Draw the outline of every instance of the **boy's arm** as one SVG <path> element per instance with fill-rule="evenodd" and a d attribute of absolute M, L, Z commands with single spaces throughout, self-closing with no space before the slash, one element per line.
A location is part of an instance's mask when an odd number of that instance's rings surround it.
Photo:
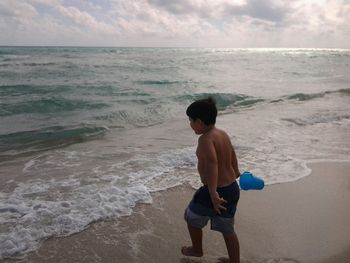
<path fill-rule="evenodd" d="M 232 161 L 232 166 L 236 175 L 236 179 L 240 177 L 240 172 L 238 166 L 238 162 L 236 154 L 233 145 L 232 148 L 232 158 L 231 163 Z"/>
<path fill-rule="evenodd" d="M 204 139 L 200 138 L 198 142 L 198 166 L 202 168 L 200 172 L 202 176 L 206 179 L 206 184 L 207 182 L 209 192 L 215 211 L 220 214 L 220 209 L 227 210 L 222 204 L 227 202 L 222 198 L 220 198 L 217 192 L 218 170 L 218 164 L 216 151 L 214 145 L 212 141 L 208 139 Z"/>

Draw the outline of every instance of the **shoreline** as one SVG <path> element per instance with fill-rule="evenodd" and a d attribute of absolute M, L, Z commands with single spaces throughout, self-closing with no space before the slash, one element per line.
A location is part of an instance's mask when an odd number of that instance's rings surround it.
<path fill-rule="evenodd" d="M 348 226 L 350 219 L 350 212 L 347 205 L 350 200 L 350 162 L 342 161 L 338 162 L 329 161 L 325 162 L 308 162 L 307 165 L 312 171 L 310 175 L 293 182 L 270 185 L 261 191 L 241 191 L 241 198 L 235 220 L 235 227 L 240 241 L 242 262 L 284 262 L 327 263 L 334 262 L 345 263 L 350 257 L 350 230 Z M 107 262 L 179 262 L 183 263 L 200 262 L 226 262 L 221 259 L 227 257 L 225 245 L 220 233 L 205 228 L 203 242 L 205 254 L 201 259 L 183 257 L 180 252 L 181 246 L 188 245 L 190 241 L 183 215 L 183 211 L 191 198 L 194 191 L 189 185 L 182 185 L 163 191 L 152 193 L 153 204 L 137 204 L 132 215 L 91 224 L 89 228 L 79 233 L 67 237 L 51 238 L 43 242 L 38 250 L 27 255 L 22 259 L 7 259 L 0 262 Z"/>

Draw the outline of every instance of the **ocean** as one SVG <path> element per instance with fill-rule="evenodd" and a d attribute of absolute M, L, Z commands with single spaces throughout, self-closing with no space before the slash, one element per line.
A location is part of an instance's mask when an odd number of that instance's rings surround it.
<path fill-rule="evenodd" d="M 311 174 L 306 163 L 323 160 L 350 161 L 350 50 L 332 49 L 213 49 L 181 48 L 90 48 L 68 47 L 0 47 L 0 259 L 19 257 L 37 249 L 42 241 L 51 237 L 68 236 L 86 229 L 93 222 L 130 215 L 136 203 L 152 203 L 151 193 L 184 184 L 198 187 L 200 183 L 196 170 L 196 150 L 197 137 L 191 129 L 185 111 L 188 105 L 196 99 L 212 96 L 216 100 L 219 111 L 217 126 L 228 132 L 236 149 L 241 171 L 247 170 L 264 179 L 267 185 L 295 181 Z"/>

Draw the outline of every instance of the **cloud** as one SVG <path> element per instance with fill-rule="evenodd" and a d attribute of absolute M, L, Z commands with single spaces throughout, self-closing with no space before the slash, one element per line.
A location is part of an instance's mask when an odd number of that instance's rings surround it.
<path fill-rule="evenodd" d="M 9 18 L 18 19 L 22 17 L 23 18 L 31 18 L 39 16 L 35 8 L 29 4 L 24 2 L 25 3 L 20 3 L 15 1 L 5 0 L 1 1 L 0 2 L 0 12 L 1 16 L 4 16 Z"/>
<path fill-rule="evenodd" d="M 270 0 L 258 0 L 236 1 L 223 0 L 219 1 L 191 0 L 147 0 L 152 5 L 163 9 L 170 13 L 178 15 L 196 15 L 202 18 L 208 18 L 223 19 L 228 16 L 233 18 L 243 16 L 276 22 L 281 22 L 288 13 L 292 11 L 289 5 L 290 2 L 281 2 Z"/>
<path fill-rule="evenodd" d="M 169 0 L 149 0 L 148 2 L 153 5 L 156 6 L 160 7 L 174 14 L 185 14 L 194 13 L 192 12 L 196 9 L 191 1 L 181 0 L 173 0 L 175 1 Z"/>
<path fill-rule="evenodd" d="M 68 18 L 72 21 L 79 26 L 82 26 L 89 29 L 100 33 L 111 34 L 115 33 L 115 29 L 113 26 L 106 23 L 97 21 L 94 17 L 89 14 L 89 13 L 82 11 L 75 7 L 68 7 L 58 6 L 57 9 L 62 15 Z"/>
<path fill-rule="evenodd" d="M 306 1 L 304 2 L 300 1 L 295 4 L 295 11 L 289 16 L 288 27 L 286 31 L 292 34 L 298 33 L 308 35 L 309 38 L 315 38 L 314 42 L 319 41 L 323 42 L 326 41 L 330 42 L 339 41 L 344 43 L 348 47 L 350 47 L 349 37 L 350 39 L 350 2 L 334 0 L 328 0 L 323 2 L 317 1 Z"/>
<path fill-rule="evenodd" d="M 28 44 L 63 45 L 93 45 L 162 46 L 179 46 L 254 47 L 258 46 L 283 47 L 350 47 L 350 2 L 346 0 L 217 0 L 94 0 L 87 1 L 80 0 L 0 0 L 0 44 L 9 44 L 24 45 Z"/>
<path fill-rule="evenodd" d="M 289 6 L 288 2 L 280 3 L 270 0 L 249 0 L 243 5 L 239 5 L 227 4 L 225 14 L 233 16 L 245 16 L 273 22 L 278 23 L 282 22 L 291 11 L 292 13 L 292 8 Z"/>
<path fill-rule="evenodd" d="M 211 1 L 189 0 L 148 0 L 149 4 L 154 6 L 165 10 L 170 13 L 177 15 L 189 15 L 189 14 L 204 18 L 212 17 L 216 9 L 213 7 L 219 7 L 222 1 Z"/>

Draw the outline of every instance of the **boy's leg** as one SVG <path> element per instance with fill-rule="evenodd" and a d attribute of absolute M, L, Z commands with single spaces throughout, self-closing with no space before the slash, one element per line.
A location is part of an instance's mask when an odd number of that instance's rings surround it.
<path fill-rule="evenodd" d="M 231 234 L 223 234 L 223 235 L 226 245 L 229 257 L 229 262 L 232 263 L 239 263 L 240 261 L 240 250 L 238 238 L 235 232 Z"/>
<path fill-rule="evenodd" d="M 194 227 L 189 224 L 187 224 L 188 228 L 192 243 L 192 246 L 190 247 L 183 247 L 181 250 L 182 254 L 186 256 L 190 256 L 199 257 L 203 256 L 202 239 L 203 235 L 202 233 L 202 229 Z"/>

